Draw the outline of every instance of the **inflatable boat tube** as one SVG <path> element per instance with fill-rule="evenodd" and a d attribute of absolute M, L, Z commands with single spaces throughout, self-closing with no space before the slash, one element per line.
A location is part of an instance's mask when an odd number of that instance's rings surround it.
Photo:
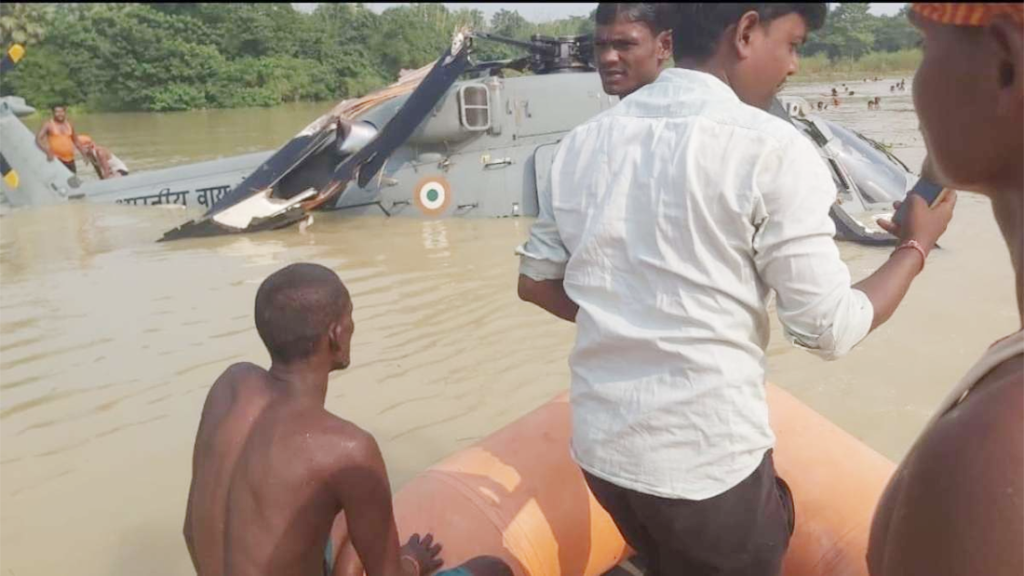
<path fill-rule="evenodd" d="M 565 393 L 474 445 L 429 468 L 406 484 L 395 496 L 395 516 L 403 541 L 413 533 L 432 533 L 443 545 L 444 567 L 454 567 L 472 557 L 485 554 L 503 558 L 518 576 L 599 576 L 632 554 L 609 517 L 590 493 L 580 471 L 569 455 L 570 421 L 568 397 Z M 892 463 L 781 389 L 768 384 L 771 421 L 777 437 L 774 459 L 779 475 L 786 479 L 794 495 L 797 523 L 783 567 L 784 576 L 866 576 L 866 546 L 874 507 L 894 467 Z"/>

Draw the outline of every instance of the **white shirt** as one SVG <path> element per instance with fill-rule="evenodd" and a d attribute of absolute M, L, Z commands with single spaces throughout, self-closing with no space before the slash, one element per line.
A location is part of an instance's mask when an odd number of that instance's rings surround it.
<path fill-rule="evenodd" d="M 831 174 L 811 143 L 787 122 L 741 102 L 729 87 L 711 74 L 673 68 L 614 107 L 568 133 L 552 161 L 550 195 L 540 194 L 540 213 L 527 242 L 516 251 L 521 255 L 520 272 L 536 280 L 564 278 L 565 293 L 579 306 L 576 341 L 571 356 L 572 456 L 583 469 L 616 485 L 656 496 L 697 500 L 713 497 L 737 485 L 756 468 L 775 439 L 769 425 L 765 386 L 765 352 L 769 337 L 768 301 L 775 290 L 778 314 L 789 340 L 830 360 L 847 352 L 869 332 L 874 310 L 865 293 L 852 289 L 850 275 L 833 240 L 835 229 L 828 213 L 837 193 Z"/>
<path fill-rule="evenodd" d="M 121 170 L 127 173 L 129 172 L 127 167 L 122 160 L 120 160 L 117 156 L 110 152 L 110 157 L 108 161 L 108 165 L 111 171 L 114 172 Z"/>

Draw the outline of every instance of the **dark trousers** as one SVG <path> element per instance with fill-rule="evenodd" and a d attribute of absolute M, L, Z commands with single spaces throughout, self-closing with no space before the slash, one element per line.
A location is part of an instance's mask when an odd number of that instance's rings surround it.
<path fill-rule="evenodd" d="M 647 560 L 647 576 L 774 576 L 780 573 L 782 561 L 795 525 L 795 511 L 791 494 L 785 482 L 776 476 L 770 449 L 756 470 L 736 486 L 715 497 L 700 501 L 662 498 L 619 487 L 584 471 L 585 478 L 596 499 L 609 513 L 628 544 Z"/>
<path fill-rule="evenodd" d="M 76 164 L 74 160 L 69 161 L 65 161 L 58 159 L 64 166 L 74 174 L 77 174 L 77 168 Z"/>

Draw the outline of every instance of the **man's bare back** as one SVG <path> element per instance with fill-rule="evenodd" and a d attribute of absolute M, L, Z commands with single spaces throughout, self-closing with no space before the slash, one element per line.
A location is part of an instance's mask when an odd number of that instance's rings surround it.
<path fill-rule="evenodd" d="M 1021 510 L 1024 499 L 1024 398 L 1024 372 L 1021 368 L 1021 357 L 1017 356 L 1005 362 L 979 381 L 964 400 L 924 431 L 921 439 L 902 461 L 882 496 L 873 522 L 867 558 L 870 574 L 880 576 L 895 574 L 985 574 L 990 576 L 1019 575 L 1024 569 L 1020 545 L 1024 538 Z"/>
<path fill-rule="evenodd" d="M 429 536 L 412 535 L 406 545 L 400 547 L 386 468 L 373 436 L 351 423 L 333 415 L 324 408 L 329 372 L 348 367 L 354 324 L 350 296 L 334 272 L 321 266 L 301 263 L 290 265 L 268 277 L 259 288 L 255 305 L 256 327 L 273 360 L 269 371 L 250 363 L 233 364 L 213 383 L 204 406 L 195 443 L 193 470 L 183 533 L 196 570 L 201 576 L 311 576 L 324 574 L 325 549 L 335 517 L 344 509 L 348 537 L 343 560 L 333 567 L 334 576 L 349 576 L 365 572 L 369 576 L 422 576 L 440 567 L 440 546 Z M 461 575 L 511 575 L 506 564 L 493 557 L 478 557 L 464 565 Z"/>
<path fill-rule="evenodd" d="M 253 364 L 237 364 L 229 368 L 213 385 L 204 410 L 195 447 L 193 484 L 189 501 L 190 518 L 197 568 L 200 574 L 271 574 L 308 576 L 322 573 L 325 543 L 335 516 L 342 510 L 332 485 L 332 477 L 348 469 L 373 467 L 362 458 L 366 451 L 354 447 L 374 440 L 354 425 L 332 415 L 321 406 L 289 396 L 287 389 L 275 390 L 270 373 Z"/>

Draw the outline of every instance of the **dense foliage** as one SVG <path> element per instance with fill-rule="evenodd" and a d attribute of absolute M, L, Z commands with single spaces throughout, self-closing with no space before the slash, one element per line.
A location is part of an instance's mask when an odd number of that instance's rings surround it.
<path fill-rule="evenodd" d="M 499 10 L 488 21 L 479 9 L 450 10 L 442 4 L 410 4 L 391 7 L 378 14 L 361 4 L 320 4 L 311 15 L 296 11 L 290 3 L 248 3 L 79 4 L 69 3 L 27 4 L 0 2 L 0 43 L 22 42 L 29 48 L 25 60 L 0 84 L 0 94 L 18 93 L 40 109 L 59 102 L 99 110 L 182 110 L 213 107 L 271 106 L 287 101 L 338 99 L 360 95 L 394 81 L 400 70 L 421 67 L 441 55 L 456 28 L 466 26 L 518 39 L 528 39 L 532 34 L 571 35 L 593 32 L 593 16 L 568 18 L 539 24 L 529 22 L 515 10 Z M 867 13 L 867 4 L 842 4 L 834 9 L 825 28 L 811 36 L 804 50 L 806 54 L 825 53 L 833 60 L 860 56 L 872 51 L 894 52 L 915 44 L 916 34 L 903 17 L 877 17 Z M 522 56 L 518 48 L 487 42 L 477 43 L 477 60 L 496 60 Z"/>
<path fill-rule="evenodd" d="M 811 33 L 801 52 L 806 55 L 825 53 L 831 61 L 846 59 L 857 59 L 873 52 L 898 52 L 916 47 L 920 39 L 920 35 L 910 23 L 906 14 L 908 9 L 906 5 L 895 16 L 875 16 L 868 12 L 869 3 L 834 3 L 825 24 L 821 29 Z"/>

